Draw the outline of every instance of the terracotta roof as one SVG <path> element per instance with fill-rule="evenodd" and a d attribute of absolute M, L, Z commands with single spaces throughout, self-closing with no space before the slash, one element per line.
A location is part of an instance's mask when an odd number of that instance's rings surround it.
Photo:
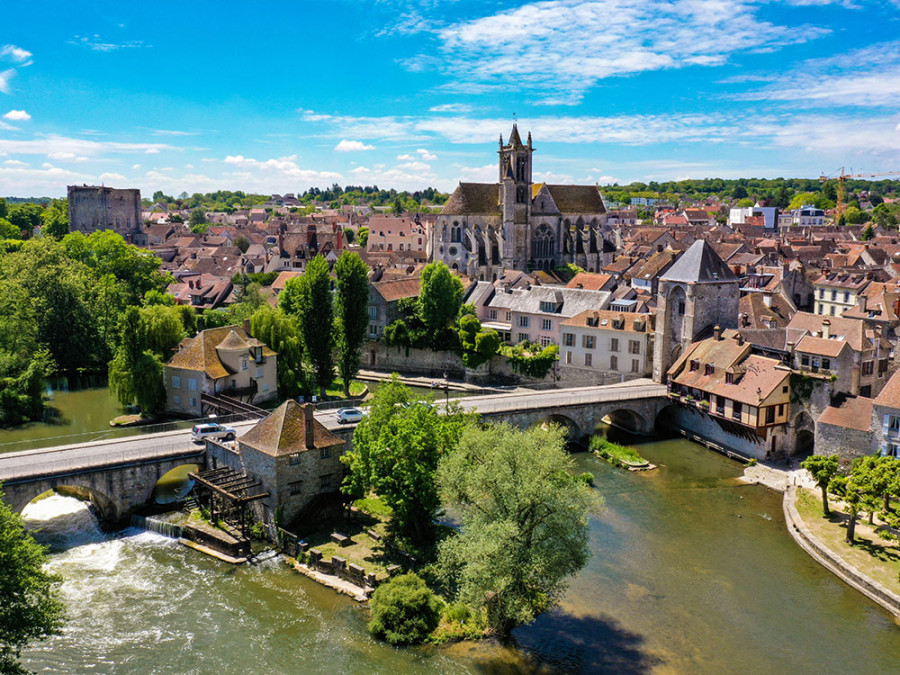
<path fill-rule="evenodd" d="M 372 284 L 373 288 L 388 302 L 399 300 L 403 298 L 414 297 L 418 297 L 420 290 L 420 278 L 417 276 L 395 280 L 378 282 Z"/>
<path fill-rule="evenodd" d="M 805 330 L 809 333 L 817 333 L 821 335 L 823 328 L 823 321 L 827 319 L 830 323 L 829 332 L 831 336 L 837 336 L 846 340 L 855 351 L 863 351 L 870 347 L 865 335 L 865 326 L 864 322 L 839 316 L 827 316 L 814 314 L 806 312 L 796 312 L 790 321 L 787 327 Z"/>
<path fill-rule="evenodd" d="M 560 323 L 561 326 L 571 327 L 592 328 L 600 330 L 619 330 L 624 332 L 645 333 L 653 331 L 653 316 L 645 313 L 622 312 L 606 310 L 586 310 Z M 616 328 L 614 322 L 618 320 L 622 322 L 620 328 Z M 592 325 L 587 322 L 591 320 L 596 321 L 597 325 Z"/>
<path fill-rule="evenodd" d="M 576 288 L 580 287 L 589 290 L 608 290 L 608 288 L 614 281 L 613 277 L 608 274 L 601 274 L 582 272 L 576 274 L 566 285 L 567 288 Z"/>
<path fill-rule="evenodd" d="M 875 404 L 888 407 L 896 408 L 900 408 L 900 370 L 893 374 L 875 399 Z"/>
<path fill-rule="evenodd" d="M 302 275 L 302 272 L 298 271 L 282 271 L 275 280 L 272 285 L 273 290 L 278 291 L 283 290 L 288 280 Z"/>
<path fill-rule="evenodd" d="M 306 417 L 304 413 L 304 407 L 292 400 L 288 400 L 256 425 L 245 434 L 239 438 L 239 442 L 270 456 L 285 456 L 313 449 L 333 447 L 345 443 L 340 439 L 313 418 L 313 446 L 309 449 L 306 444 Z"/>
<path fill-rule="evenodd" d="M 805 335 L 795 347 L 796 351 L 806 353 L 829 357 L 836 358 L 840 353 L 848 344 L 844 339 L 829 339 Z"/>
<path fill-rule="evenodd" d="M 474 183 L 460 183 L 443 207 L 441 213 L 447 215 L 465 215 L 469 214 L 488 215 L 500 215 L 500 194 L 499 185 L 495 183 L 490 184 Z"/>
<path fill-rule="evenodd" d="M 204 330 L 197 335 L 182 342 L 179 349 L 167 365 L 174 368 L 205 372 L 211 379 L 219 379 L 230 374 L 228 370 L 218 357 L 217 347 L 233 334 L 241 341 L 251 341 L 257 344 L 255 340 L 249 337 L 242 327 L 236 325 Z M 276 356 L 275 352 L 267 347 L 263 346 L 263 356 Z M 245 342 L 249 349 L 250 344 Z"/>
<path fill-rule="evenodd" d="M 861 397 L 848 397 L 840 407 L 830 406 L 825 409 L 818 419 L 819 423 L 865 431 L 869 431 L 871 427 L 873 404 L 879 401 Z"/>

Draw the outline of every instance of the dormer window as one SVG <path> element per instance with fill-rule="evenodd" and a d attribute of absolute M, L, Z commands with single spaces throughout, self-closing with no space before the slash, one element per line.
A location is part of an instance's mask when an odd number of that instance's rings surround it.
<path fill-rule="evenodd" d="M 691 372 L 697 371 L 699 368 L 699 361 L 697 360 L 691 360 L 689 365 L 690 371 Z"/>
<path fill-rule="evenodd" d="M 733 373 L 726 373 L 725 378 L 725 382 L 728 384 L 733 384 L 734 382 L 734 377 Z"/>
<path fill-rule="evenodd" d="M 708 376 L 712 375 L 715 371 L 715 367 L 711 364 L 706 364 L 705 367 L 705 375 Z"/>

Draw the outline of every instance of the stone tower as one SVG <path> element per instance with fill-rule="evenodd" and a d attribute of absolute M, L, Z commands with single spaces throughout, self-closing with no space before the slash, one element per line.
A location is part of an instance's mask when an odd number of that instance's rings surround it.
<path fill-rule="evenodd" d="M 668 369 L 691 343 L 712 335 L 713 328 L 718 324 L 723 329 L 737 327 L 739 310 L 739 280 L 727 265 L 705 240 L 697 240 L 659 280 L 654 355 L 653 378 L 655 382 L 666 383 Z"/>
<path fill-rule="evenodd" d="M 515 268 L 514 260 L 528 260 L 526 234 L 531 214 L 532 157 L 533 151 L 530 131 L 527 138 L 527 145 L 522 143 L 516 124 L 514 124 L 507 145 L 503 144 L 502 135 L 500 136 L 499 157 L 499 175 L 504 249 L 502 254 L 503 266 L 507 268 Z"/>

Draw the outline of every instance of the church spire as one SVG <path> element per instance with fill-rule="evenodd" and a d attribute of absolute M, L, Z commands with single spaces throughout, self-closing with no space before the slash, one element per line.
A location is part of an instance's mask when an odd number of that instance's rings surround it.
<path fill-rule="evenodd" d="M 509 145 L 516 147 L 522 145 L 521 139 L 518 131 L 516 122 L 514 123 L 512 129 L 509 140 Z"/>

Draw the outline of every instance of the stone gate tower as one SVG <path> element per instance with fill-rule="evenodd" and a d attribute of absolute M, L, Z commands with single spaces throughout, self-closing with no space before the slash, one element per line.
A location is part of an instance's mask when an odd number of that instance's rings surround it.
<path fill-rule="evenodd" d="M 712 335 L 713 328 L 718 324 L 723 329 L 737 327 L 739 310 L 739 280 L 732 271 L 705 240 L 697 240 L 659 280 L 654 355 L 653 380 L 665 384 L 668 369 L 691 343 Z"/>

